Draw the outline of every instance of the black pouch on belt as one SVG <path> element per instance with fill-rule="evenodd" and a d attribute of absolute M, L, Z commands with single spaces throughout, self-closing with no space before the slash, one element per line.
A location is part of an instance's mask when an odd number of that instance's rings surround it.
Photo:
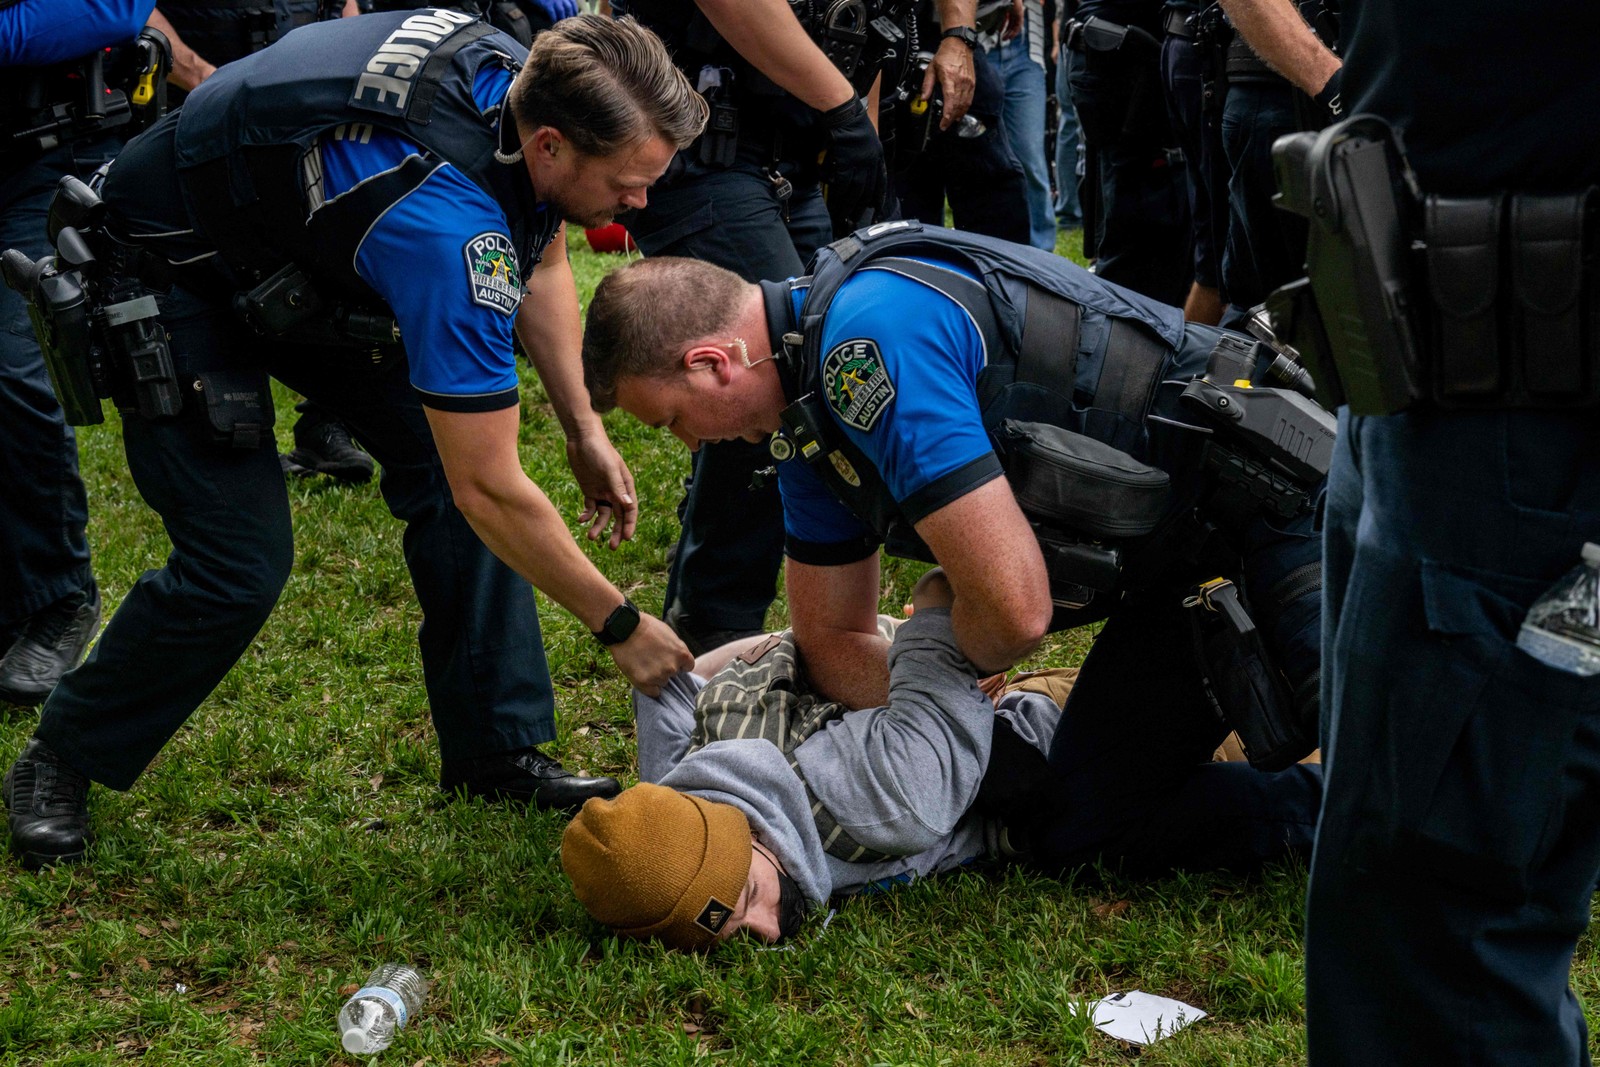
<path fill-rule="evenodd" d="M 204 399 L 205 420 L 217 443 L 236 449 L 249 450 L 260 448 L 264 440 L 270 440 L 275 414 L 269 386 L 264 375 L 232 371 L 210 371 L 197 374 L 192 388 Z"/>
<path fill-rule="evenodd" d="M 1600 338 L 1596 337 L 1597 324 L 1588 320 L 1600 314 L 1600 286 L 1595 265 L 1597 217 L 1600 196 L 1593 187 L 1579 193 L 1562 195 L 1518 195 L 1512 198 L 1510 212 L 1511 287 L 1515 300 L 1510 348 L 1513 365 L 1518 369 L 1526 402 L 1559 406 L 1591 404 L 1600 398 Z"/>
<path fill-rule="evenodd" d="M 1501 331 L 1499 270 L 1504 197 L 1456 198 L 1429 196 L 1425 201 L 1424 223 L 1429 285 L 1433 302 L 1434 389 L 1436 401 L 1445 406 L 1502 396 L 1506 385 L 1500 354 Z"/>

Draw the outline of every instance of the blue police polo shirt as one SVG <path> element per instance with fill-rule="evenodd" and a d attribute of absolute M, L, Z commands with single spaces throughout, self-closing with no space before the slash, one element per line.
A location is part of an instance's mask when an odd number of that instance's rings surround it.
<path fill-rule="evenodd" d="M 505 214 L 494 198 L 452 165 L 444 164 L 379 218 L 358 245 L 355 270 L 393 309 L 406 347 L 412 384 L 425 406 L 452 411 L 495 411 L 518 404 L 512 327 L 523 284 L 534 264 L 518 264 Z M 320 144 L 324 196 L 330 201 L 363 181 L 400 165 L 407 156 L 425 154 L 425 150 L 403 136 L 355 122 L 323 135 Z M 513 80 L 509 70 L 486 66 L 474 80 L 473 97 L 484 112 L 502 102 Z"/>
<path fill-rule="evenodd" d="M 891 263 L 864 266 L 842 285 L 827 310 L 822 334 L 820 380 L 805 387 L 821 389 L 832 421 L 870 460 L 905 517 L 913 523 L 1003 473 L 983 425 L 976 395 L 978 376 L 988 362 L 983 337 L 961 304 L 926 283 L 895 272 Z M 823 546 L 877 539 L 867 526 L 830 490 L 818 470 L 798 459 L 779 464 L 779 481 L 789 542 Z M 920 261 L 977 281 L 971 273 L 938 261 Z M 796 288 L 793 298 L 797 316 L 807 290 Z"/>
<path fill-rule="evenodd" d="M 131 41 L 138 35 L 155 5 L 154 0 L 24 0 L 14 5 L 0 9 L 0 68 L 19 66 L 44 66 L 86 55 L 97 48 Z"/>

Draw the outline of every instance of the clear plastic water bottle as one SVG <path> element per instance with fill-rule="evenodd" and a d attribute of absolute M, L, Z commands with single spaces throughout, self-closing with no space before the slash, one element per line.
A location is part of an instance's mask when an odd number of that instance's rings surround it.
<path fill-rule="evenodd" d="M 1586 542 L 1582 551 L 1582 563 L 1552 586 L 1529 610 L 1520 630 L 1517 643 L 1524 651 L 1552 667 L 1582 676 L 1600 675 L 1600 545 Z"/>
<path fill-rule="evenodd" d="M 394 1035 L 421 1006 L 427 995 L 429 984 L 417 970 L 403 964 L 385 964 L 373 971 L 363 987 L 353 994 L 341 1009 L 338 1018 L 343 1048 L 350 1054 L 373 1054 L 388 1048 Z"/>

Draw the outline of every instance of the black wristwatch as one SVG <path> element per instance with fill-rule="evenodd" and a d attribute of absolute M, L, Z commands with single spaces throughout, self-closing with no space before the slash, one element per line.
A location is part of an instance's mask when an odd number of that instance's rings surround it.
<path fill-rule="evenodd" d="M 979 41 L 978 33 L 974 27 L 966 26 L 959 26 L 944 30 L 941 34 L 941 40 L 947 38 L 956 38 L 974 50 L 978 47 Z"/>
<path fill-rule="evenodd" d="M 625 598 L 622 604 L 615 608 L 607 617 L 600 630 L 592 632 L 594 637 L 604 645 L 611 646 L 624 642 L 633 634 L 640 622 L 640 613 L 630 600 Z"/>

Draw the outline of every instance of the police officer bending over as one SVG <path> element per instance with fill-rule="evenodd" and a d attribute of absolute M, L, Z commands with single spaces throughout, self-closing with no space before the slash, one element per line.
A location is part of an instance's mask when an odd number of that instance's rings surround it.
<path fill-rule="evenodd" d="M 1197 840 L 1249 819 L 1266 792 L 1294 792 L 1309 820 L 1317 792 L 1309 774 L 1200 769 L 1225 731 L 1212 698 L 1239 729 L 1258 767 L 1280 769 L 1315 745 L 1320 557 L 1310 519 L 1332 443 L 1332 417 L 1292 390 L 1266 384 L 1264 347 L 1236 334 L 1183 323 L 1178 310 L 1154 304 L 1042 251 L 903 221 L 861 230 L 819 254 L 808 277 L 754 286 L 696 261 L 644 260 L 603 280 L 590 310 L 584 348 L 585 373 L 597 405 L 618 405 L 649 425 L 669 428 L 692 448 L 707 440 L 772 438 L 787 525 L 787 588 L 795 637 L 819 693 L 858 709 L 886 702 L 886 643 L 877 630 L 880 543 L 890 552 L 939 562 L 955 591 L 950 620 L 957 648 L 984 675 L 1006 669 L 1033 651 L 1046 631 L 1105 618 L 1049 757 L 1068 794 L 1067 813 L 1037 845 L 1046 863 L 1075 863 L 1113 848 L 1131 863 L 1158 862 L 1184 839 Z M 1110 821 L 1098 818 L 1092 798 L 1132 778 L 1157 783 Z M 1141 740 L 1156 735 L 1173 741 L 1160 759 L 1147 759 Z M 1299 437 L 1287 450 L 1274 445 L 1282 425 Z"/>
<path fill-rule="evenodd" d="M 105 374 L 121 407 L 127 458 L 146 500 L 161 513 L 174 546 L 166 566 L 136 582 L 89 659 L 46 702 L 37 732 L 5 779 L 13 848 L 30 864 L 82 857 L 88 780 L 125 790 L 246 648 L 269 613 L 291 568 L 290 510 L 272 445 L 268 372 L 347 419 L 385 469 L 381 488 L 392 513 L 407 523 L 405 553 L 425 617 L 419 636 L 429 699 L 441 743 L 443 788 L 564 808 L 618 788 L 612 779 L 575 779 L 533 746 L 554 738 L 552 690 L 540 643 L 532 583 L 586 622 L 633 683 L 651 691 L 691 661 L 688 652 L 660 621 L 640 614 L 583 556 L 552 504 L 520 468 L 513 330 L 539 371 L 562 423 L 594 538 L 611 525 L 611 547 L 632 534 L 637 514 L 630 474 L 587 405 L 578 365 L 579 317 L 561 221 L 597 226 L 626 206 L 639 206 L 675 151 L 699 133 L 706 111 L 653 35 L 630 22 L 579 16 L 540 38 L 531 54 L 473 18 L 444 10 L 373 15 L 304 27 L 269 49 L 220 69 L 173 114 L 130 144 L 106 175 L 103 209 L 82 189 L 74 195 L 90 238 L 64 231 L 58 246 L 90 245 L 100 283 L 156 288 L 171 358 L 145 344 L 131 369 L 114 361 Z M 144 314 L 137 300 L 116 305 L 118 322 Z"/>

